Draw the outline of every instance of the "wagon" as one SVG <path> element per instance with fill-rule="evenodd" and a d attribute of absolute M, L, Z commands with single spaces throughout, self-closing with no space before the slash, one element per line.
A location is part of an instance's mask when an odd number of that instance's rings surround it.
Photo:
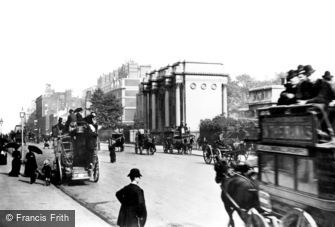
<path fill-rule="evenodd" d="M 53 179 L 56 183 L 61 184 L 66 181 L 66 182 L 77 181 L 89 181 L 98 182 L 99 178 L 99 162 L 97 152 L 97 144 L 91 139 L 93 135 L 87 130 L 82 126 L 77 127 L 81 127 L 74 133 L 70 135 L 62 135 L 55 139 L 54 152 L 55 158 L 53 164 Z"/>
<path fill-rule="evenodd" d="M 173 150 L 176 149 L 178 154 L 191 154 L 195 136 L 189 133 L 181 134 L 177 131 L 178 132 L 170 132 L 170 134 L 169 135 L 165 137 L 165 140 L 163 145 L 163 149 L 165 153 L 173 153 Z"/>

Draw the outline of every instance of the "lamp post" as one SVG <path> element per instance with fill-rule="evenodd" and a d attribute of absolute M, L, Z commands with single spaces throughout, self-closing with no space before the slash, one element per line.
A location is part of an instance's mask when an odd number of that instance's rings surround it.
<path fill-rule="evenodd" d="M 21 157 L 25 157 L 22 155 L 24 155 L 23 150 L 24 140 L 23 136 L 24 136 L 23 132 L 24 128 L 24 123 L 25 113 L 23 109 L 23 106 L 22 109 L 20 113 L 21 123 Z"/>
<path fill-rule="evenodd" d="M 0 135 L 2 135 L 2 129 L 3 119 L 1 117 L 0 122 Z"/>

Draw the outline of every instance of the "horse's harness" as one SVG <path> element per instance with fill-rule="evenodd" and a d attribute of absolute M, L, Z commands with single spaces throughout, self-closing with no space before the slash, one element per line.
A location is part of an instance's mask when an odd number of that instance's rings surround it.
<path fill-rule="evenodd" d="M 233 210 L 237 210 L 240 215 L 242 216 L 246 215 L 247 211 L 239 206 L 235 201 L 229 194 L 227 190 L 230 182 L 229 180 L 227 181 L 225 181 L 224 185 L 221 186 L 222 191 L 228 199 L 232 205 L 233 206 Z M 225 178 L 227 179 L 231 178 L 230 179 L 237 176 L 242 178 L 252 187 L 247 191 L 257 192 L 257 188 L 254 182 L 252 182 L 252 180 L 238 173 L 234 173 L 234 175 L 233 176 L 229 176 L 226 174 L 224 174 Z"/>

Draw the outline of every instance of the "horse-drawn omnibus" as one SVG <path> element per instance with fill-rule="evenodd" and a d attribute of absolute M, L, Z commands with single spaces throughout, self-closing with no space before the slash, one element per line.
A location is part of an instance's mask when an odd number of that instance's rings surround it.
<path fill-rule="evenodd" d="M 53 170 L 55 171 L 53 175 L 54 177 L 55 183 L 61 184 L 66 181 L 85 181 L 90 180 L 96 183 L 99 179 L 99 162 L 97 153 L 97 149 L 96 136 L 93 132 L 89 131 L 89 127 L 86 125 L 84 126 L 77 126 L 76 130 L 68 134 L 63 135 L 59 135 L 58 138 L 55 138 L 54 149 L 54 154 L 55 156 Z"/>
<path fill-rule="evenodd" d="M 260 137 L 257 146 L 258 163 L 259 169 L 258 176 L 260 184 L 260 201 L 274 213 L 279 216 L 289 216 L 292 210 L 292 218 L 297 210 L 292 208 L 298 208 L 309 213 L 320 227 L 335 227 L 335 145 L 332 134 L 332 126 L 325 111 L 318 107 L 313 105 L 294 105 L 292 106 L 280 106 L 264 108 L 258 110 L 260 133 Z M 284 226 L 288 226 L 287 222 Z"/>

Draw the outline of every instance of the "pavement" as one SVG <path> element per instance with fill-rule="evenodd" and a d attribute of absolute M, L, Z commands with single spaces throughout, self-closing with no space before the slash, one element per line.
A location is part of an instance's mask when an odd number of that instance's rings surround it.
<path fill-rule="evenodd" d="M 110 225 L 87 209 L 65 194 L 53 185 L 45 186 L 44 181 L 38 180 L 35 184 L 30 184 L 30 178 L 21 176 L 17 177 L 9 177 L 8 174 L 11 168 L 11 157 L 9 156 L 7 161 L 7 165 L 0 165 L 0 187 L 1 197 L 0 210 L 75 210 L 75 227 L 90 227 L 94 226 L 105 227 L 110 227 Z M 21 169 L 21 173 L 23 173 L 24 167 L 22 164 Z"/>

